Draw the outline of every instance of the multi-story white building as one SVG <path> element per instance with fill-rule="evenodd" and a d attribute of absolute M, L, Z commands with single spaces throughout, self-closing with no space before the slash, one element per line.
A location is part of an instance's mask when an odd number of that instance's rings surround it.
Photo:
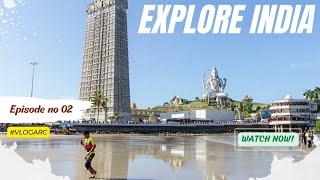
<path fill-rule="evenodd" d="M 270 125 L 274 125 L 277 128 L 303 128 L 316 125 L 315 124 L 316 114 L 317 108 L 317 104 L 305 99 L 294 99 L 289 95 L 288 95 L 282 100 L 276 100 L 272 102 L 272 106 L 270 108 L 271 112 L 272 110 Z"/>
<path fill-rule="evenodd" d="M 94 2 L 88 6 L 87 13 L 88 14 L 86 35 L 83 62 L 80 95 L 80 100 L 89 101 L 97 90 L 101 90 L 103 98 L 108 100 L 107 107 L 107 115 L 104 114 L 105 111 L 100 107 L 100 116 L 97 118 L 98 107 L 94 107 L 87 112 L 84 119 L 94 119 L 102 122 L 106 116 L 112 116 L 116 115 L 124 117 L 123 120 L 127 120 L 131 119 L 130 99 L 129 74 L 128 49 L 127 20 L 127 12 L 128 4 L 127 0 L 94 0 Z"/>

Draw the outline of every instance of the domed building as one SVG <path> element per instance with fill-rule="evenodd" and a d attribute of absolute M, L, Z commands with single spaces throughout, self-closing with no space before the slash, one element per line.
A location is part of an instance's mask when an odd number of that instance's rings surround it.
<path fill-rule="evenodd" d="M 245 103 L 252 103 L 253 102 L 253 98 L 248 96 L 247 94 L 243 99 L 242 102 Z"/>

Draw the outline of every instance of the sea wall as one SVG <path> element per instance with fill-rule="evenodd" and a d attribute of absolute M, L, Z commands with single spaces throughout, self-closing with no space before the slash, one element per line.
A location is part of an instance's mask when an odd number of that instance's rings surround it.
<path fill-rule="evenodd" d="M 202 134 L 225 133 L 229 133 L 234 132 L 234 129 L 239 128 L 270 128 L 269 124 L 247 124 L 213 125 L 165 125 L 143 124 L 70 124 L 72 128 L 79 132 L 90 131 L 90 132 L 109 133 L 128 133 L 147 134 L 170 133 L 185 133 Z"/>

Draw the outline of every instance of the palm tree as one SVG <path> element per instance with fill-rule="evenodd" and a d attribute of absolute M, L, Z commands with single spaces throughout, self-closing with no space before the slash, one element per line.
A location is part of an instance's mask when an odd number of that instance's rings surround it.
<path fill-rule="evenodd" d="M 94 93 L 94 95 L 91 99 L 92 105 L 98 108 L 98 111 L 96 121 L 99 119 L 100 111 L 100 106 L 102 106 L 103 100 L 103 96 L 101 90 L 99 89 L 100 90 L 96 90 Z"/>
<path fill-rule="evenodd" d="M 261 108 L 262 107 L 258 105 L 256 108 L 256 112 L 259 112 Z"/>
<path fill-rule="evenodd" d="M 231 103 L 231 108 L 230 106 L 231 110 L 232 111 L 236 111 L 234 110 L 238 107 L 233 103 Z"/>
<path fill-rule="evenodd" d="M 240 104 L 239 111 L 242 112 L 244 111 L 244 107 L 242 102 L 240 102 Z"/>
<path fill-rule="evenodd" d="M 113 116 L 109 116 L 108 119 L 113 120 L 119 121 L 120 119 L 125 118 L 123 116 L 116 114 Z"/>
<path fill-rule="evenodd" d="M 309 90 L 306 90 L 303 94 L 304 98 L 307 99 L 308 99 L 307 95 Z"/>
<path fill-rule="evenodd" d="M 306 92 L 302 95 L 304 95 L 306 99 L 312 100 L 314 98 L 314 94 L 312 90 L 306 90 Z"/>
<path fill-rule="evenodd" d="M 314 96 L 314 100 L 318 99 L 319 98 L 319 94 L 320 92 L 319 92 L 315 90 L 313 92 Z"/>
<path fill-rule="evenodd" d="M 107 119 L 107 115 L 108 109 L 107 105 L 108 99 L 106 99 L 102 101 L 101 105 L 104 110 L 105 114 L 105 122 Z"/>
<path fill-rule="evenodd" d="M 320 95 L 320 87 L 316 87 L 314 91 L 315 91 L 316 97 L 316 99 L 319 99 Z"/>
<path fill-rule="evenodd" d="M 153 112 L 149 117 L 150 122 L 151 121 L 154 121 L 155 119 L 155 114 Z"/>
<path fill-rule="evenodd" d="M 138 109 L 137 108 L 137 107 L 136 103 L 132 103 L 131 105 L 131 109 L 134 110 Z"/>

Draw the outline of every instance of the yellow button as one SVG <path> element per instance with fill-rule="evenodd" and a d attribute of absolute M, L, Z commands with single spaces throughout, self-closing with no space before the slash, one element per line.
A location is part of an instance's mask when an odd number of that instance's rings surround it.
<path fill-rule="evenodd" d="M 50 131 L 49 127 L 8 127 L 7 132 L 7 137 L 10 138 L 14 138 L 31 139 L 42 139 L 49 138 L 50 136 Z"/>

